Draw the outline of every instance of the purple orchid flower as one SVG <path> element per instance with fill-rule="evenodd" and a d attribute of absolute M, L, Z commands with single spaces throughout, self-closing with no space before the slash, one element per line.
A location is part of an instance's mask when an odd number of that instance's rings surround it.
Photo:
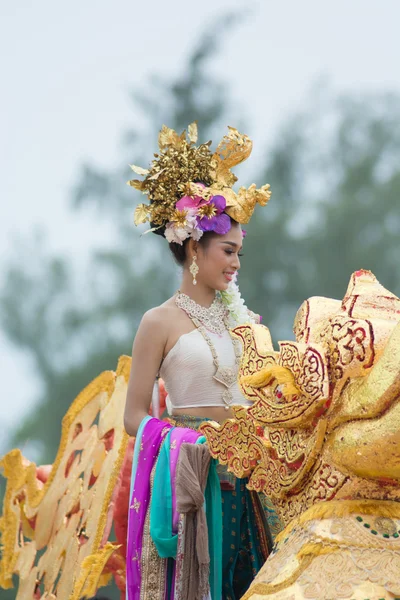
<path fill-rule="evenodd" d="M 197 227 L 202 231 L 213 231 L 221 235 L 227 234 L 231 227 L 231 222 L 229 216 L 224 213 L 226 206 L 226 199 L 220 195 L 214 195 L 208 201 L 199 196 L 183 196 L 176 204 L 176 208 L 180 210 L 186 210 L 197 217 Z"/>
<path fill-rule="evenodd" d="M 226 207 L 226 199 L 220 195 L 212 196 L 209 202 L 198 206 L 205 212 L 204 216 L 198 216 L 198 227 L 203 231 L 213 231 L 221 235 L 226 234 L 231 228 L 231 222 L 229 216 L 223 212 Z M 210 207 L 210 212 L 215 213 L 208 217 L 206 208 Z"/>

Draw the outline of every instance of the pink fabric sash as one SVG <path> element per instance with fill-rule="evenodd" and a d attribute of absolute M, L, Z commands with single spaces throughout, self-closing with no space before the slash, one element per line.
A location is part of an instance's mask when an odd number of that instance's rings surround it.
<path fill-rule="evenodd" d="M 137 441 L 140 445 L 136 475 L 131 496 L 128 517 L 128 533 L 126 574 L 127 596 L 128 600 L 140 600 L 142 543 L 143 529 L 149 504 L 151 491 L 150 476 L 157 459 L 160 448 L 165 436 L 172 427 L 169 423 L 153 418 L 146 423 L 141 439 Z"/>

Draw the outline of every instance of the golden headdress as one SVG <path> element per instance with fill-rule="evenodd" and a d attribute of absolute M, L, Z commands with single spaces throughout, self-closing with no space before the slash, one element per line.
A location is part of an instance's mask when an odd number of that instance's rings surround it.
<path fill-rule="evenodd" d="M 180 135 L 164 125 L 159 134 L 159 153 L 155 154 L 149 170 L 131 164 L 132 169 L 137 175 L 145 176 L 143 180 L 133 179 L 127 183 L 148 196 L 150 204 L 141 203 L 137 206 L 134 217 L 135 225 L 150 222 L 154 231 L 165 227 L 165 236 L 169 242 L 182 243 L 187 237 L 200 238 L 204 231 L 214 231 L 218 233 L 226 233 L 230 228 L 231 223 L 229 217 L 241 224 L 248 223 L 257 203 L 265 207 L 271 196 L 270 185 L 266 184 L 259 189 L 253 184 L 249 188 L 241 187 L 237 193 L 231 188 L 238 179 L 230 170 L 248 158 L 252 149 L 252 141 L 245 135 L 230 127 L 227 135 L 224 136 L 213 154 L 210 149 L 211 142 L 196 146 L 198 135 L 196 122 L 192 124 Z"/>

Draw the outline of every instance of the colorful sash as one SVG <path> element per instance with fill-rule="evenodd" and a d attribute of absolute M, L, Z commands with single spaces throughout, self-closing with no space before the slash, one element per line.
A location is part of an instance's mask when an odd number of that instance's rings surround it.
<path fill-rule="evenodd" d="M 239 600 L 248 588 L 267 558 L 272 547 L 272 541 L 266 517 L 269 516 L 264 511 L 257 493 L 249 491 L 246 486 L 247 480 L 240 480 L 233 477 L 232 481 L 227 478 L 225 470 L 221 468 L 218 473 L 221 485 L 222 505 L 222 555 L 221 568 L 212 575 L 222 577 L 222 596 L 216 596 L 218 600 L 222 597 L 223 600 Z M 197 430 L 201 423 L 210 419 L 186 415 L 179 415 L 172 418 L 171 423 L 177 427 L 187 427 Z"/>
<path fill-rule="evenodd" d="M 176 418 L 171 423 L 148 417 L 140 424 L 136 440 L 132 469 L 132 480 L 128 526 L 127 567 L 127 600 L 183 600 L 179 593 L 179 579 L 184 555 L 180 555 L 181 542 L 185 533 L 185 518 L 177 514 L 175 491 L 177 462 L 182 443 L 204 443 L 204 439 L 197 430 L 200 423 L 207 419 L 186 416 Z M 270 544 L 269 529 L 257 494 L 247 491 L 245 480 L 234 480 L 233 490 L 221 489 L 216 462 L 212 460 L 204 496 L 209 537 L 210 571 L 210 590 L 212 600 L 229 599 L 238 600 L 247 588 L 267 557 Z"/>
<path fill-rule="evenodd" d="M 161 444 L 172 426 L 167 423 L 151 417 L 144 425 L 141 436 L 136 439 L 136 446 L 139 446 L 136 472 L 131 496 L 128 517 L 127 569 L 127 595 L 130 600 L 140 600 L 141 582 L 141 564 L 144 527 L 150 500 L 151 486 L 150 478 L 159 453 Z"/>
<path fill-rule="evenodd" d="M 167 435 L 161 449 L 156 468 L 150 510 L 150 534 L 154 542 L 160 557 L 165 558 L 176 558 L 177 549 L 178 527 L 179 515 L 176 510 L 175 489 L 176 468 L 180 446 L 184 443 L 195 443 L 200 436 L 198 432 L 190 430 L 173 428 Z"/>

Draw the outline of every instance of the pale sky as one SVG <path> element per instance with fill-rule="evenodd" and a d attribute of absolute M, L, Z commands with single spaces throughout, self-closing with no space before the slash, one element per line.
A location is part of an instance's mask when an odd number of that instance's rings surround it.
<path fill-rule="evenodd" d="M 49 0 L 8 2 L 0 0 L 0 194 L 2 214 L 0 242 L 0 283 L 13 235 L 29 234 L 37 224 L 44 226 L 49 232 L 51 248 L 75 255 L 87 249 L 88 223 L 75 224 L 67 210 L 68 193 L 77 179 L 80 164 L 86 160 L 108 169 L 118 165 L 120 133 L 135 120 L 129 96 L 129 89 L 138 89 L 152 72 L 167 77 L 182 71 L 190 50 L 213 19 L 228 10 L 250 7 L 250 14 L 226 37 L 212 70 L 229 84 L 233 94 L 232 101 L 249 125 L 246 132 L 254 139 L 254 161 L 265 151 L 265 143 L 286 115 L 302 106 L 311 85 L 322 75 L 327 77 L 337 92 L 400 91 L 400 38 L 398 31 L 400 4 L 397 0 L 337 0 L 327 3 L 320 0 L 247 2 L 235 0 L 203 0 L 197 3 L 178 0 L 137 2 L 125 0 L 72 0 L 63 4 Z M 0 422 L 3 433 L 19 420 L 36 395 L 36 379 L 30 365 L 0 334 L 0 376 L 3 386 L 0 408 Z M 0 453 L 8 446 L 5 436 L 0 441 Z M 96 240 L 96 232 L 90 232 L 89 243 Z"/>

